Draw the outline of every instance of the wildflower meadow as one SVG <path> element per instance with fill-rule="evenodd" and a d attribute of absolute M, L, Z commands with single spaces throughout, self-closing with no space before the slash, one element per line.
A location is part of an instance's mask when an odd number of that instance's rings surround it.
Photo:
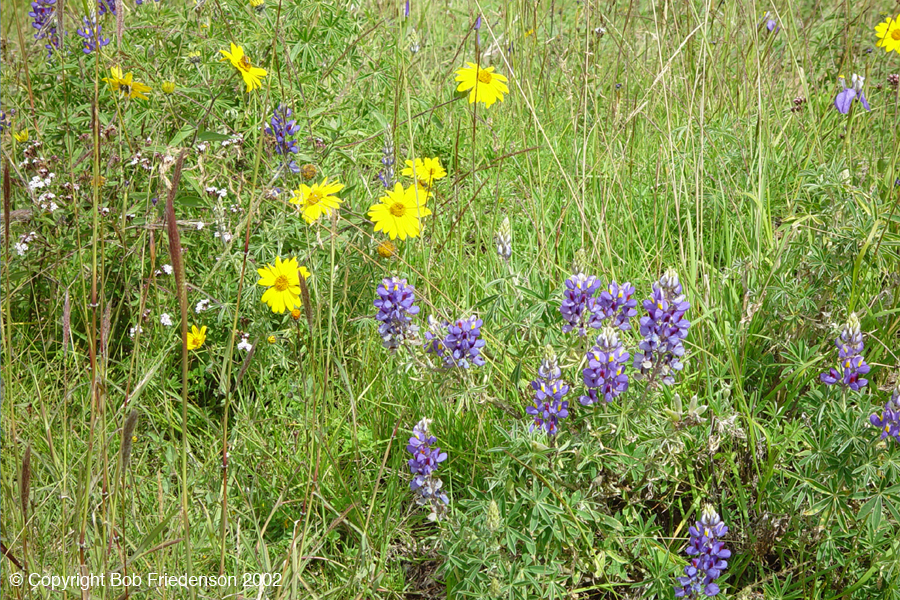
<path fill-rule="evenodd" d="M 2 412 L 0 594 L 15 599 L 574 599 L 899 600 L 900 590 L 900 6 L 892 0 L 760 2 L 541 0 L 24 0 L 4 3 L 0 21 L 0 120 Z"/>

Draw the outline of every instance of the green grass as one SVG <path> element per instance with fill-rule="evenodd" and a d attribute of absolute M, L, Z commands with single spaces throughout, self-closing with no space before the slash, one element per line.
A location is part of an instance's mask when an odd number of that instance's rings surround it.
<path fill-rule="evenodd" d="M 3 447 L 2 476 L 3 543 L 30 574 L 127 572 L 144 576 L 135 597 L 408 598 L 672 598 L 690 526 L 710 502 L 729 526 L 730 567 L 719 581 L 727 598 L 900 599 L 900 449 L 867 423 L 889 398 L 900 368 L 900 187 L 900 99 L 886 77 L 900 71 L 900 55 L 875 49 L 874 27 L 892 7 L 888 2 L 752 5 L 744 3 L 414 2 L 407 21 L 400 2 L 267 1 L 264 13 L 232 0 L 146 2 L 125 5 L 121 39 L 113 16 L 101 20 L 111 42 L 99 54 L 84 55 L 75 31 L 87 7 L 66 2 L 67 53 L 48 61 L 24 8 L 3 11 L 3 110 L 16 110 L 2 136 L 5 211 L 16 211 L 2 250 Z M 672 387 L 648 389 L 639 381 L 611 405 L 581 406 L 584 341 L 561 333 L 559 302 L 579 249 L 589 273 L 635 284 L 639 305 L 666 268 L 676 268 L 691 304 L 685 368 Z M 452 319 L 476 312 L 484 321 L 487 365 L 465 371 L 432 369 L 433 358 L 414 348 L 391 354 L 381 346 L 372 303 L 379 280 L 396 274 L 416 285 L 423 333 L 427 315 Z M 377 176 L 387 134 L 396 148 L 397 170 L 411 157 L 439 156 L 449 175 L 438 182 L 423 234 L 384 260 L 365 212 L 384 193 Z M 273 188 L 297 189 L 302 177 L 275 173 L 279 158 L 261 129 L 279 102 L 292 107 L 300 128 L 297 160 L 346 185 L 337 217 L 308 226 Z M 438 470 L 451 501 L 448 518 L 433 524 L 410 490 L 405 440 L 423 416 L 449 457 Z M 554 347 L 570 384 L 570 413 L 554 443 L 530 432 L 524 409 L 546 344 Z M 261 304 L 256 268 L 291 255 L 310 269 L 308 312 L 296 321 Z M 189 354 L 183 380 L 178 283 L 161 266 L 174 263 L 164 211 L 175 158 L 185 150 L 184 167 L 172 200 L 184 258 L 188 323 L 209 327 L 205 346 Z M 870 386 L 845 395 L 817 378 L 837 360 L 833 340 L 852 311 L 861 316 Z M 477 55 L 509 78 L 510 95 L 487 110 L 456 93 L 453 72 Z M 60 211 L 41 213 L 27 184 L 36 173 L 10 134 L 27 128 L 50 172 Z M 871 111 L 839 115 L 832 106 L 840 74 L 864 73 Z M 234 40 L 269 74 L 251 95 L 218 52 Z M 238 585 L 148 590 L 147 573 L 236 575 Z M 149 101 L 117 99 L 102 80 L 116 63 L 153 88 Z M 676 396 L 708 406 L 701 423 L 677 427 L 666 415 Z M 496 256 L 493 236 L 506 216 L 512 225 L 513 255 L 508 264 Z M 278 573 L 282 586 L 243 587 L 245 573 Z M 9 587 L 10 598 L 55 597 L 54 591 Z M 133 444 L 123 450 L 123 428 L 132 409 L 138 415 Z M 777 11 L 781 30 L 771 35 L 759 22 L 764 10 Z M 103 585 L 90 597 L 118 599 L 126 590 Z M 31 230 L 38 234 L 23 257 L 13 245 Z M 631 353 L 639 341 L 636 328 L 622 337 Z M 254 345 L 252 355 L 236 348 L 243 332 Z M 205 192 L 208 186 L 228 189 L 222 201 Z M 128 165 L 139 151 L 152 168 Z M 472 24 L 484 13 L 478 49 Z M 3 560 L 3 585 L 17 567 Z M 174 95 L 161 92 L 162 81 L 176 82 Z"/>

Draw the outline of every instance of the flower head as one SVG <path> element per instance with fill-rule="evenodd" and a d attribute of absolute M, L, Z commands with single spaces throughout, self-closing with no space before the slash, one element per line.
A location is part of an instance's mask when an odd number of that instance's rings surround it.
<path fill-rule="evenodd" d="M 690 562 L 684 569 L 684 576 L 678 578 L 678 585 L 675 589 L 675 597 L 694 599 L 717 596 L 721 589 L 714 582 L 728 566 L 727 560 L 731 555 L 730 550 L 724 548 L 724 544 L 718 540 L 729 531 L 711 505 L 703 509 L 702 518 L 689 528 L 690 539 L 685 552 L 690 558 Z"/>
<path fill-rule="evenodd" d="M 858 99 L 866 111 L 870 111 L 871 109 L 862 89 L 864 84 L 865 78 L 854 73 L 851 78 L 851 84 L 849 88 L 843 75 L 838 77 L 844 90 L 839 92 L 834 101 L 835 108 L 842 114 L 848 114 L 852 105 L 853 101 Z"/>
<path fill-rule="evenodd" d="M 199 329 L 193 324 L 191 330 L 187 335 L 187 348 L 189 351 L 199 349 L 205 343 L 207 327 L 203 326 Z"/>
<path fill-rule="evenodd" d="M 102 17 L 106 13 L 116 14 L 116 0 L 97 0 L 98 15 Z"/>
<path fill-rule="evenodd" d="M 881 430 L 881 439 L 885 439 L 891 437 L 900 445 L 900 383 L 898 381 L 890 399 L 885 405 L 881 417 L 876 414 L 870 415 L 870 422 Z"/>
<path fill-rule="evenodd" d="M 400 344 L 408 340 L 416 340 L 418 329 L 413 323 L 413 318 L 421 310 L 415 303 L 415 287 L 408 285 L 406 279 L 393 278 L 384 278 L 376 290 L 376 298 L 373 305 L 378 309 L 375 319 L 380 323 L 378 331 L 383 341 L 384 347 L 392 351 L 396 350 Z"/>
<path fill-rule="evenodd" d="M 643 338 L 639 345 L 639 351 L 635 353 L 634 368 L 640 370 L 639 378 L 646 377 L 653 383 L 657 377 L 662 376 L 662 382 L 667 385 L 674 385 L 674 374 L 683 368 L 680 358 L 686 353 L 682 342 L 686 337 L 690 323 L 684 317 L 690 306 L 682 292 L 682 288 L 677 273 L 671 268 L 654 284 L 651 297 L 642 303 L 647 315 L 640 319 L 640 332 Z"/>
<path fill-rule="evenodd" d="M 257 270 L 261 278 L 257 284 L 269 288 L 262 296 L 262 301 L 270 306 L 273 312 L 281 314 L 294 308 L 302 306 L 300 280 L 301 273 L 306 280 L 310 277 L 310 273 L 305 267 L 299 266 L 296 258 L 290 258 L 283 262 L 277 256 L 275 265 L 269 264 L 265 267 Z"/>
<path fill-rule="evenodd" d="M 174 93 L 176 87 L 175 82 L 166 80 L 161 85 L 161 89 L 164 93 L 169 94 Z"/>
<path fill-rule="evenodd" d="M 464 92 L 469 91 L 469 103 L 482 102 L 487 108 L 498 100 L 504 101 L 504 94 L 510 93 L 506 83 L 508 81 L 506 77 L 494 72 L 494 66 L 484 69 L 473 63 L 467 63 L 467 66 L 457 70 L 455 79 L 459 84 L 456 91 Z"/>
<path fill-rule="evenodd" d="M 32 27 L 38 31 L 33 35 L 36 40 L 47 39 L 45 47 L 48 51 L 48 57 L 51 56 L 54 50 L 59 48 L 60 41 L 56 25 L 57 21 L 55 12 L 56 8 L 56 0 L 36 0 L 30 4 L 32 9 L 27 15 L 32 18 Z"/>
<path fill-rule="evenodd" d="M 876 42 L 876 46 L 884 48 L 886 52 L 893 51 L 900 53 L 900 13 L 892 18 L 887 18 L 886 20 L 875 27 L 875 31 L 878 37 L 878 41 Z"/>
<path fill-rule="evenodd" d="M 407 160 L 406 163 L 407 167 L 401 170 L 402 175 L 415 178 L 425 189 L 430 189 L 434 182 L 439 179 L 443 178 L 448 174 L 441 164 L 439 157 L 421 159 L 417 158 L 413 161 Z"/>
<path fill-rule="evenodd" d="M 429 432 L 430 419 L 423 418 L 416 425 L 413 430 L 406 449 L 412 456 L 407 463 L 413 476 L 409 488 L 417 494 L 416 503 L 421 506 L 429 506 L 432 512 L 429 516 L 430 521 L 438 519 L 446 512 L 446 507 L 449 503 L 449 499 L 443 489 L 443 482 L 434 474 L 440 463 L 446 461 L 447 453 L 441 451 L 440 447 L 432 447 L 438 439 Z"/>
<path fill-rule="evenodd" d="M 376 250 L 378 255 L 385 259 L 390 259 L 396 255 L 397 249 L 395 245 L 389 240 L 385 240 L 378 244 Z"/>
<path fill-rule="evenodd" d="M 630 355 L 624 348 L 616 328 L 607 325 L 598 336 L 596 345 L 587 354 L 588 363 L 583 372 L 583 380 L 588 389 L 587 394 L 580 397 L 580 402 L 584 405 L 590 405 L 602 399 L 611 403 L 615 398 L 628 389 L 629 383 L 628 375 L 624 373 L 625 367 Z"/>
<path fill-rule="evenodd" d="M 480 366 L 486 363 L 481 355 L 481 350 L 485 345 L 485 341 L 481 337 L 482 320 L 474 316 L 450 322 L 445 321 L 441 324 L 430 317 L 430 328 L 425 334 L 425 348 L 427 353 L 433 353 L 442 359 L 444 368 L 457 367 L 467 369 L 472 364 Z"/>
<path fill-rule="evenodd" d="M 29 138 L 29 133 L 27 128 L 18 132 L 13 132 L 13 137 L 17 143 L 23 143 L 27 142 Z"/>
<path fill-rule="evenodd" d="M 94 19 L 90 19 L 82 17 L 83 27 L 76 30 L 77 35 L 84 39 L 82 51 L 86 54 L 90 54 L 101 47 L 107 46 L 110 42 L 109 38 L 102 37 L 102 26 Z"/>
<path fill-rule="evenodd" d="M 240 73 L 247 87 L 248 93 L 256 89 L 261 88 L 261 79 L 267 75 L 267 71 L 259 67 L 254 67 L 251 62 L 248 56 L 245 55 L 242 47 L 236 45 L 232 42 L 230 45 L 230 51 L 220 50 L 220 53 L 225 57 L 221 60 L 229 60 L 234 68 Z"/>
<path fill-rule="evenodd" d="M 302 183 L 299 189 L 295 190 L 290 202 L 300 206 L 303 219 L 310 224 L 316 221 L 323 215 L 330 216 L 333 210 L 338 208 L 342 200 L 334 195 L 345 187 L 342 183 L 334 182 L 329 183 L 327 176 L 322 182 L 311 186 Z"/>
<path fill-rule="evenodd" d="M 421 231 L 421 218 L 430 215 L 431 211 L 426 207 L 427 193 L 418 186 L 414 184 L 405 189 L 398 181 L 392 190 L 387 190 L 387 195 L 379 198 L 381 202 L 370 207 L 367 215 L 375 222 L 375 232 L 384 231 L 392 240 L 398 237 L 402 240 L 408 237 L 418 237 Z"/>
<path fill-rule="evenodd" d="M 835 343 L 839 351 L 838 356 L 840 363 L 840 370 L 833 368 L 826 372 L 820 374 L 820 380 L 827 385 L 838 384 L 853 391 L 857 391 L 866 386 L 869 381 L 861 376 L 871 371 L 862 354 L 864 345 L 858 317 L 854 312 L 847 321 Z"/>
<path fill-rule="evenodd" d="M 508 262 L 511 257 L 512 251 L 512 236 L 510 222 L 508 217 L 505 217 L 495 234 L 494 240 L 497 248 L 497 252 L 501 259 Z"/>
<path fill-rule="evenodd" d="M 543 429 L 550 437 L 558 433 L 559 420 L 568 417 L 568 402 L 562 399 L 571 388 L 560 379 L 561 373 L 555 353 L 551 347 L 547 346 L 544 353 L 544 357 L 538 370 L 538 378 L 530 383 L 534 391 L 534 405 L 526 407 L 526 413 L 534 418 L 529 430 L 533 432 L 536 428 Z"/>
<path fill-rule="evenodd" d="M 578 272 L 566 280 L 560 312 L 566 322 L 563 328 L 564 334 L 576 330 L 580 336 L 586 336 L 587 326 L 594 326 L 594 315 L 598 310 L 598 300 L 594 297 L 601 284 L 597 277 L 586 275 L 582 272 Z M 596 326 L 600 326 L 598 321 Z"/>
<path fill-rule="evenodd" d="M 297 141 L 291 138 L 301 130 L 294 119 L 291 119 L 292 114 L 292 110 L 280 104 L 275 110 L 270 122 L 270 125 L 266 125 L 265 132 L 269 135 L 275 137 L 275 151 L 280 155 L 288 156 L 299 152 Z M 294 173 L 300 172 L 300 169 L 292 159 L 287 159 L 285 165 Z"/>
<path fill-rule="evenodd" d="M 140 98 L 146 100 L 149 98 L 143 92 L 148 92 L 152 89 L 144 84 L 133 80 L 133 76 L 131 72 L 123 75 L 122 70 L 118 65 L 110 68 L 111 77 L 102 79 L 107 82 L 112 90 L 120 93 L 128 99 Z"/>

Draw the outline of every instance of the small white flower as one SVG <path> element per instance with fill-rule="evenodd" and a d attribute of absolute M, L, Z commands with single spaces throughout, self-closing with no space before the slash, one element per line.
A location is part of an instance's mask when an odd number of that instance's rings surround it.
<path fill-rule="evenodd" d="M 18 256 L 24 256 L 28 249 L 28 245 L 20 242 L 19 242 L 15 244 L 15 249 Z"/>
<path fill-rule="evenodd" d="M 138 333 L 142 333 L 142 329 L 140 325 L 139 325 L 135 327 L 131 327 L 129 332 L 130 338 L 134 339 L 135 335 Z"/>
<path fill-rule="evenodd" d="M 249 334 L 242 334 L 242 338 L 237 347 L 239 350 L 250 351 L 253 345 L 248 342 Z"/>
<path fill-rule="evenodd" d="M 99 210 L 100 216 L 104 217 L 109 215 L 110 211 L 109 207 L 104 207 Z"/>
<path fill-rule="evenodd" d="M 198 230 L 198 231 L 203 229 L 205 225 L 202 221 L 198 221 L 196 224 L 196 230 Z"/>
<path fill-rule="evenodd" d="M 216 193 L 218 195 L 220 199 L 224 199 L 225 198 L 227 194 L 227 190 L 223 188 L 217 190 Z"/>
<path fill-rule="evenodd" d="M 208 148 L 209 147 L 207 142 L 202 142 L 196 146 L 196 150 L 198 154 L 201 154 L 205 152 Z"/>
<path fill-rule="evenodd" d="M 163 326 L 170 327 L 174 324 L 173 323 L 171 316 L 167 313 L 163 313 L 160 317 L 160 322 Z"/>
<path fill-rule="evenodd" d="M 164 264 L 162 267 L 163 272 L 167 275 L 172 275 L 174 271 L 172 266 L 169 264 Z"/>
<path fill-rule="evenodd" d="M 199 314 L 209 308 L 210 300 L 208 299 L 202 299 L 196 304 L 195 308 L 195 312 Z"/>

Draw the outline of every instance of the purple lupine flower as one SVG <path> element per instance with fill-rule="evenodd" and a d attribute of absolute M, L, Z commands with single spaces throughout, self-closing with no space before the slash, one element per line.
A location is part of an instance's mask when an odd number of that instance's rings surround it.
<path fill-rule="evenodd" d="M 764 13 L 762 20 L 765 24 L 767 31 L 771 33 L 777 33 L 779 29 L 777 22 L 774 16 L 771 12 L 768 11 Z"/>
<path fill-rule="evenodd" d="M 433 318 L 429 319 L 431 327 L 429 331 L 425 333 L 425 346 L 426 352 L 433 353 L 442 358 L 444 368 L 452 367 L 469 368 L 470 364 L 480 366 L 486 363 L 481 355 L 481 350 L 485 345 L 485 341 L 480 338 L 483 321 L 474 315 L 468 318 L 458 319 L 452 323 L 445 321 L 439 326 Z M 442 332 L 444 337 L 439 337 Z"/>
<path fill-rule="evenodd" d="M 384 137 L 385 141 L 382 150 L 382 156 L 381 160 L 382 168 L 378 175 L 379 180 L 386 189 L 393 189 L 395 176 L 394 165 L 395 160 L 394 153 L 393 136 L 389 127 L 385 132 Z"/>
<path fill-rule="evenodd" d="M 628 376 L 623 372 L 630 355 L 624 348 L 619 338 L 617 330 L 611 326 L 606 326 L 597 337 L 597 343 L 587 354 L 588 363 L 583 372 L 583 380 L 588 389 L 587 394 L 580 397 L 581 405 L 590 405 L 603 399 L 607 402 L 611 402 L 619 395 L 628 389 L 629 383 Z"/>
<path fill-rule="evenodd" d="M 446 510 L 449 500 L 442 488 L 443 482 L 433 474 L 439 464 L 447 459 L 447 453 L 441 451 L 440 447 L 433 447 L 437 440 L 428 430 L 432 419 L 423 418 L 415 426 L 406 449 L 413 456 L 407 463 L 413 476 L 409 488 L 417 494 L 416 503 L 421 506 L 430 505 L 432 512 L 428 517 L 432 520 L 438 519 Z"/>
<path fill-rule="evenodd" d="M 870 371 L 870 367 L 865 361 L 862 355 L 864 344 L 857 315 L 853 312 L 835 342 L 839 350 L 840 370 L 833 368 L 826 372 L 820 374 L 820 380 L 827 385 L 838 384 L 853 391 L 857 391 L 866 386 L 869 381 L 861 376 L 866 374 Z"/>
<path fill-rule="evenodd" d="M 594 297 L 595 293 L 600 287 L 600 281 L 594 276 L 588 276 L 580 271 L 566 280 L 560 312 L 567 323 L 563 328 L 563 332 L 566 333 L 577 330 L 579 336 L 586 336 L 587 326 L 598 327 L 600 322 L 594 316 L 599 309 L 598 299 Z"/>
<path fill-rule="evenodd" d="M 531 382 L 534 393 L 534 405 L 526 407 L 526 413 L 535 419 L 528 430 L 533 432 L 536 428 L 543 429 L 550 437 L 558 433 L 559 420 L 568 417 L 568 401 L 561 400 L 569 391 L 570 387 L 560 379 L 561 373 L 556 356 L 551 347 L 547 346 L 540 366 L 538 370 L 538 378 Z"/>
<path fill-rule="evenodd" d="M 611 281 L 607 289 L 600 293 L 598 305 L 600 310 L 596 316 L 600 317 L 601 322 L 606 319 L 612 319 L 612 326 L 616 327 L 623 331 L 631 329 L 630 319 L 637 314 L 636 307 L 638 302 L 633 297 L 636 288 L 628 281 L 620 285 L 615 281 Z M 599 328 L 598 324 L 593 327 Z"/>
<path fill-rule="evenodd" d="M 404 10 L 404 18 L 408 18 L 410 14 L 410 0 L 406 0 Z"/>
<path fill-rule="evenodd" d="M 379 310 L 375 317 L 380 323 L 378 331 L 383 341 L 384 347 L 394 352 L 404 341 L 416 339 L 418 328 L 412 324 L 413 318 L 420 310 L 415 303 L 415 290 L 413 286 L 407 284 L 407 280 L 394 277 L 383 279 L 376 291 L 377 296 L 373 305 Z"/>
<path fill-rule="evenodd" d="M 291 154 L 296 154 L 300 151 L 296 140 L 290 139 L 298 133 L 300 129 L 295 120 L 291 119 L 292 113 L 291 109 L 281 104 L 275 109 L 270 121 L 265 127 L 265 132 L 275 138 L 275 149 L 277 154 L 289 157 L 285 159 L 285 164 L 291 172 L 298 173 L 300 168 L 293 159 L 288 156 Z"/>
<path fill-rule="evenodd" d="M 476 45 L 480 47 L 480 30 L 482 22 L 482 16 L 480 13 L 477 18 L 473 28 L 476 33 Z"/>
<path fill-rule="evenodd" d="M 647 378 L 652 384 L 660 375 L 664 384 L 673 386 L 675 373 L 683 368 L 680 358 L 686 353 L 682 342 L 686 337 L 690 323 L 684 317 L 690 306 L 685 297 L 677 273 L 670 268 L 653 286 L 651 298 L 642 303 L 648 315 L 640 318 L 640 332 L 643 338 L 639 345 L 639 351 L 635 353 L 634 368 L 640 370 L 639 378 Z"/>
<path fill-rule="evenodd" d="M 83 23 L 84 27 L 76 30 L 77 35 L 84 38 L 83 47 L 83 52 L 88 55 L 101 47 L 107 46 L 110 42 L 109 38 L 102 37 L 102 26 L 93 19 L 88 19 L 88 17 L 83 17 Z"/>
<path fill-rule="evenodd" d="M 885 405 L 880 419 L 877 414 L 870 415 L 870 423 L 881 430 L 881 440 L 892 436 L 900 445 L 900 382 L 898 382 L 892 394 L 891 398 Z"/>
<path fill-rule="evenodd" d="M 690 540 L 685 552 L 691 558 L 684 570 L 684 576 L 678 578 L 678 585 L 675 589 L 675 597 L 693 599 L 716 596 L 721 590 L 714 582 L 728 566 L 727 560 L 732 554 L 719 539 L 729 531 L 711 505 L 703 509 L 701 519 L 689 528 Z"/>
<path fill-rule="evenodd" d="M 98 16 L 101 17 L 107 13 L 116 14 L 116 0 L 98 0 Z"/>
<path fill-rule="evenodd" d="M 9 119 L 7 113 L 0 107 L 0 134 L 2 134 L 10 125 Z"/>
<path fill-rule="evenodd" d="M 59 37 L 57 32 L 55 11 L 56 7 L 56 0 L 36 0 L 30 4 L 32 9 L 27 15 L 32 18 L 32 25 L 37 31 L 34 35 L 34 39 L 39 40 L 43 39 L 47 40 L 45 47 L 48 51 L 48 57 L 52 55 L 53 51 L 59 48 Z"/>
<path fill-rule="evenodd" d="M 843 75 L 839 77 L 843 90 L 839 92 L 834 101 L 835 108 L 842 114 L 848 114 L 854 100 L 858 99 L 866 111 L 870 111 L 871 109 L 862 89 L 865 78 L 854 73 L 851 78 L 851 84 L 849 88 Z"/>

